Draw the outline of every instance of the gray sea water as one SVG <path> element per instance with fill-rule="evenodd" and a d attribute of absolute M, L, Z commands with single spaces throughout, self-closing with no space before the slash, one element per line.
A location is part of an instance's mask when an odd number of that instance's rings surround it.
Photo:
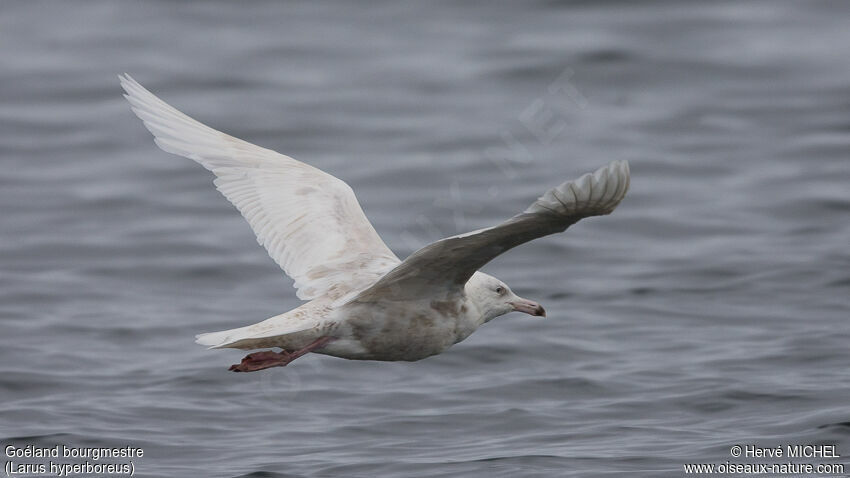
<path fill-rule="evenodd" d="M 136 477 L 682 476 L 684 464 L 802 462 L 850 465 L 850 78 L 847 1 L 564 2 L 126 2 L 68 1 L 3 1 L 0 22 L 0 436 L 3 446 L 141 447 L 145 456 L 133 459 Z M 229 373 L 243 351 L 208 351 L 192 343 L 194 334 L 253 323 L 298 306 L 291 283 L 259 247 L 245 221 L 213 188 L 210 174 L 191 161 L 161 152 L 122 98 L 116 75 L 126 71 L 165 100 L 213 127 L 312 164 L 349 182 L 384 241 L 402 258 L 433 239 L 490 225 L 521 211 L 546 189 L 616 159 L 631 161 L 632 189 L 614 215 L 583 221 L 563 234 L 535 241 L 500 257 L 484 268 L 548 310 L 547 320 L 514 313 L 490 323 L 446 353 L 417 363 L 356 362 L 310 355 L 286 367 L 253 374 Z M 832 443 L 843 458 L 765 460 L 730 455 L 735 444 L 759 447 Z M 7 457 L 3 466 L 36 460 Z"/>

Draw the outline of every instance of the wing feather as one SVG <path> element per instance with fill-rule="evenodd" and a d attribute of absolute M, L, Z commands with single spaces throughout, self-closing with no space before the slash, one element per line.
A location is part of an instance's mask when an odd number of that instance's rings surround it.
<path fill-rule="evenodd" d="M 164 151 L 192 159 L 214 173 L 216 187 L 246 218 L 260 243 L 274 260 L 295 282 L 298 297 L 305 300 L 326 296 L 334 299 L 372 284 L 400 261 L 382 241 L 364 214 L 351 188 L 343 181 L 318 169 L 276 152 L 252 144 L 213 129 L 187 116 L 152 94 L 128 75 L 118 77 L 134 112 L 154 136 L 156 144 Z"/>
<path fill-rule="evenodd" d="M 615 161 L 591 174 L 586 174 L 574 181 L 568 181 L 548 191 L 522 213 L 496 226 L 440 240 L 426 246 L 415 252 L 376 283 L 356 296 L 353 300 L 366 302 L 374 300 L 407 300 L 435 295 L 442 291 L 451 291 L 462 287 L 478 269 L 505 251 L 536 238 L 562 231 L 583 218 L 610 214 L 625 196 L 629 186 L 629 167 L 626 161 Z"/>

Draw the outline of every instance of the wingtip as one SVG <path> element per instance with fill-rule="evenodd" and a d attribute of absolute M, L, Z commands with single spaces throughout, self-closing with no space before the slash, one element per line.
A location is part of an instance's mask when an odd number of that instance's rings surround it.
<path fill-rule="evenodd" d="M 150 94 L 150 92 L 139 83 L 129 74 L 125 72 L 125 73 L 118 75 L 119 81 L 121 86 L 130 97 L 135 97 L 144 96 L 145 93 Z"/>
<path fill-rule="evenodd" d="M 124 96 L 128 101 L 135 96 L 133 90 L 141 86 L 126 72 L 118 75 L 120 85 L 125 92 Z"/>
<path fill-rule="evenodd" d="M 618 163 L 618 172 L 620 176 L 620 181 L 625 183 L 622 193 L 623 197 L 628 191 L 630 186 L 630 169 L 629 162 L 625 160 L 620 160 Z"/>
<path fill-rule="evenodd" d="M 545 210 L 554 211 L 566 215 L 576 215 L 584 217 L 610 214 L 623 199 L 630 185 L 630 175 L 628 162 L 624 160 L 617 160 L 599 168 L 592 173 L 585 174 L 573 181 L 568 181 L 549 191 L 525 211 L 531 213 Z"/>
<path fill-rule="evenodd" d="M 195 343 L 199 345 L 206 346 L 207 350 L 222 348 L 222 344 L 219 335 L 221 334 L 214 332 L 210 333 L 203 333 L 195 335 Z"/>

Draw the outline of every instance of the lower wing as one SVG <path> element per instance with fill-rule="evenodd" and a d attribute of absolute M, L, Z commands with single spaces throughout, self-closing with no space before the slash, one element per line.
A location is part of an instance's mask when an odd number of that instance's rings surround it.
<path fill-rule="evenodd" d="M 521 244 L 543 236 L 561 232 L 583 218 L 610 214 L 624 197 L 629 188 L 630 178 L 628 163 L 624 161 L 615 161 L 591 174 L 586 174 L 574 181 L 568 181 L 547 192 L 522 213 L 496 226 L 443 239 L 428 245 L 415 252 L 384 276 L 376 283 L 356 296 L 353 300 L 366 302 L 377 299 L 409 300 L 461 288 L 477 270 L 502 253 Z"/>

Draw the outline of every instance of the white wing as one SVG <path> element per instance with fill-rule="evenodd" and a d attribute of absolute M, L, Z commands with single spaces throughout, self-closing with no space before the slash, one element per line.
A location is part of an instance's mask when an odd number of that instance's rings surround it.
<path fill-rule="evenodd" d="M 372 286 L 362 292 L 352 300 L 365 302 L 377 300 L 411 300 L 461 288 L 480 267 L 507 250 L 536 238 L 563 231 L 569 226 L 586 217 L 610 214 L 624 197 L 629 187 L 630 179 L 628 163 L 624 161 L 615 161 L 591 174 L 586 174 L 576 181 L 566 182 L 546 193 L 522 213 L 496 226 L 440 240 L 426 246 L 415 252 Z"/>
<path fill-rule="evenodd" d="M 268 149 L 262 148 L 208 127 L 192 119 L 153 95 L 129 76 L 118 76 L 134 112 L 154 135 L 156 144 L 165 151 L 190 158 L 214 173 L 216 187 L 246 218 L 258 239 L 278 265 L 295 281 L 298 297 L 307 300 L 327 295 L 334 299 L 372 284 L 400 261 L 383 242 L 365 216 L 351 188 L 344 182 L 320 170 Z"/>

